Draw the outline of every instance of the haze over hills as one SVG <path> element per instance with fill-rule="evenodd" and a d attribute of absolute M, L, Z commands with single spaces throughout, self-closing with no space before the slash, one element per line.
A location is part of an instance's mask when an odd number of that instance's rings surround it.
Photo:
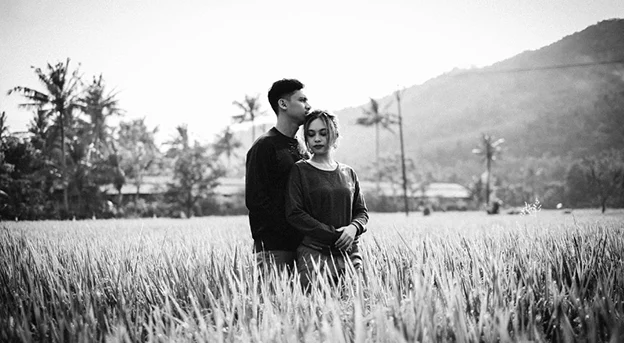
<path fill-rule="evenodd" d="M 553 170 L 550 179 L 563 180 L 567 163 L 572 159 L 594 154 L 609 148 L 624 149 L 624 19 L 613 19 L 600 22 L 534 51 L 527 51 L 484 68 L 456 69 L 425 82 L 402 90 L 401 106 L 403 115 L 406 156 L 412 159 L 417 167 L 424 164 L 442 169 L 443 181 L 451 176 L 466 185 L 472 177 L 483 172 L 483 163 L 470 151 L 478 145 L 482 132 L 506 139 L 503 159 L 497 163 L 497 170 L 501 173 L 520 168 L 529 160 L 542 160 L 565 159 L 557 170 Z M 370 178 L 371 166 L 375 159 L 375 128 L 356 125 L 356 120 L 370 104 L 366 103 L 334 112 L 340 120 L 342 137 L 336 155 L 337 160 L 352 165 L 363 178 Z M 395 155 L 400 153 L 398 128 L 395 124 L 392 132 L 380 128 L 380 153 L 382 157 Z M 379 100 L 381 110 L 397 114 L 395 94 L 389 94 Z M 244 143 L 237 156 L 243 157 L 249 147 L 251 136 L 250 131 L 239 131 L 238 138 Z M 263 132 L 257 124 L 256 136 Z M 244 169 L 236 172 L 242 176 Z"/>
<path fill-rule="evenodd" d="M 464 70 L 456 69 L 426 82 L 403 90 L 401 106 L 403 116 L 406 154 L 418 164 L 425 161 L 460 170 L 467 165 L 478 166 L 479 160 L 470 152 L 478 143 L 482 132 L 506 139 L 506 157 L 513 159 L 550 156 L 578 157 L 611 147 L 624 149 L 624 19 L 613 19 L 601 22 L 535 51 L 527 51 L 508 59 L 487 67 Z M 348 108 L 336 112 L 340 121 L 343 135 L 336 158 L 361 169 L 375 160 L 375 127 L 363 127 L 355 123 L 369 104 L 356 107 Z M 380 129 L 381 156 L 399 153 L 398 127 L 394 126 L 396 134 Z M 395 114 L 397 110 L 394 94 L 390 94 L 380 100 L 380 107 Z"/>

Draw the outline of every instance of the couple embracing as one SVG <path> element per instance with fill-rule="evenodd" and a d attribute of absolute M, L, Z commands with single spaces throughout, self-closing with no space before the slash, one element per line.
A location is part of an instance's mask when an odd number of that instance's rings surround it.
<path fill-rule="evenodd" d="M 312 110 L 300 81 L 293 79 L 283 79 L 273 83 L 268 93 L 269 102 L 277 117 L 276 125 L 256 140 L 248 152 L 246 160 L 245 198 L 254 245 L 254 253 L 259 268 L 271 268 L 274 264 L 278 270 L 297 268 L 303 288 L 307 289 L 318 271 L 314 266 L 320 266 L 320 271 L 330 276 L 335 283 L 351 264 L 359 272 L 363 266 L 359 246 L 359 238 L 366 230 L 368 214 L 357 176 L 352 168 L 332 159 L 339 133 L 338 123 L 335 116 L 326 111 Z M 301 146 L 294 136 L 302 124 L 305 146 Z"/>

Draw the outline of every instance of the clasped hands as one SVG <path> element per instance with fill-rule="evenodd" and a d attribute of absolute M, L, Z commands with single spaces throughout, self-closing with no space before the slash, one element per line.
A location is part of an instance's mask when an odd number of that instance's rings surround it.
<path fill-rule="evenodd" d="M 350 225 L 338 228 L 336 231 L 342 233 L 338 240 L 334 243 L 335 247 L 339 249 L 339 250 L 348 251 L 353 243 L 355 239 L 357 232 L 357 228 L 354 224 L 350 224 Z"/>

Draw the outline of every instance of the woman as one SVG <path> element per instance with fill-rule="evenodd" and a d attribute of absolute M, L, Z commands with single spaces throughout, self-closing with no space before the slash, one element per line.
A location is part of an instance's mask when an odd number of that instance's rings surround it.
<path fill-rule="evenodd" d="M 286 196 L 286 216 L 289 223 L 305 236 L 297 249 L 297 266 L 303 288 L 306 290 L 315 276 L 314 265 L 320 266 L 322 273 L 326 270 L 334 282 L 344 273 L 350 259 L 356 270 L 360 270 L 362 262 L 358 244 L 358 237 L 367 230 L 368 215 L 364 199 L 361 193 L 357 176 L 352 168 L 334 160 L 332 155 L 339 135 L 336 117 L 325 111 L 315 110 L 308 115 L 304 123 L 304 133 L 306 146 L 312 155 L 310 159 L 298 161 L 291 170 Z"/>

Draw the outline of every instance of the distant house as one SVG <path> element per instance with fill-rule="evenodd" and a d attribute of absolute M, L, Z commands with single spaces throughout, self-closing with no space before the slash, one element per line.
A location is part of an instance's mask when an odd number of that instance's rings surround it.
<path fill-rule="evenodd" d="M 223 178 L 219 179 L 219 184 L 214 190 L 215 195 L 225 198 L 244 198 L 245 186 L 245 181 L 244 176 L 240 178 Z"/>
<path fill-rule="evenodd" d="M 411 206 L 417 207 L 421 205 L 428 205 L 437 210 L 466 210 L 474 207 L 470 190 L 462 185 L 455 183 L 434 182 L 428 185 L 425 189 L 424 195 L 419 187 L 408 188 L 407 193 Z M 403 195 L 403 190 L 400 184 L 385 182 L 380 182 L 378 186 L 376 182 L 368 181 L 360 181 L 362 191 L 366 197 L 367 192 L 368 193 L 389 197 L 402 199 Z"/>
<path fill-rule="evenodd" d="M 447 210 L 466 210 L 472 207 L 472 195 L 469 189 L 457 183 L 432 183 L 427 186 L 423 197 L 422 191 L 418 189 L 414 193 L 414 197 L 420 200 L 424 200 L 430 204 L 436 209 Z"/>
<path fill-rule="evenodd" d="M 428 205 L 437 210 L 465 210 L 474 208 L 470 190 L 457 183 L 436 183 L 429 184 L 423 196 L 421 189 L 416 188 L 408 189 L 408 197 L 413 209 L 421 205 Z M 219 178 L 219 184 L 214 190 L 214 198 L 228 207 L 244 206 L 244 199 L 245 181 L 243 176 L 239 178 Z M 139 190 L 139 198 L 148 200 L 165 193 L 167 189 L 167 184 L 173 181 L 171 176 L 146 176 Z M 376 194 L 397 199 L 397 201 L 402 201 L 403 192 L 400 185 L 382 181 L 377 192 L 377 183 L 370 181 L 360 181 L 361 189 L 364 194 Z M 132 180 L 128 180 L 122 188 L 123 202 L 133 200 L 137 192 L 136 186 L 132 184 Z M 117 191 L 111 184 L 103 188 L 109 199 L 114 201 L 118 195 Z"/>
<path fill-rule="evenodd" d="M 156 196 L 164 193 L 167 188 L 167 183 L 172 181 L 171 176 L 145 176 L 138 190 L 138 195 L 140 199 L 151 200 Z M 125 184 L 121 187 L 121 192 L 124 203 L 130 200 L 134 200 L 137 194 L 137 188 L 132 179 L 127 179 Z M 106 194 L 108 198 L 115 201 L 119 193 L 112 183 L 108 185 L 102 186 L 101 190 Z"/>
<path fill-rule="evenodd" d="M 241 201 L 244 197 L 244 178 L 220 178 L 218 186 L 213 190 L 216 197 L 228 201 Z M 163 194 L 167 191 L 167 184 L 173 182 L 172 176 L 168 175 L 162 175 L 158 176 L 145 176 L 143 181 L 139 189 L 139 198 L 146 199 L 153 199 L 155 196 Z M 133 184 L 133 180 L 127 180 L 121 190 L 124 201 L 133 200 L 137 193 L 137 187 Z M 103 191 L 109 198 L 114 199 L 119 194 L 111 183 L 103 187 Z"/>

